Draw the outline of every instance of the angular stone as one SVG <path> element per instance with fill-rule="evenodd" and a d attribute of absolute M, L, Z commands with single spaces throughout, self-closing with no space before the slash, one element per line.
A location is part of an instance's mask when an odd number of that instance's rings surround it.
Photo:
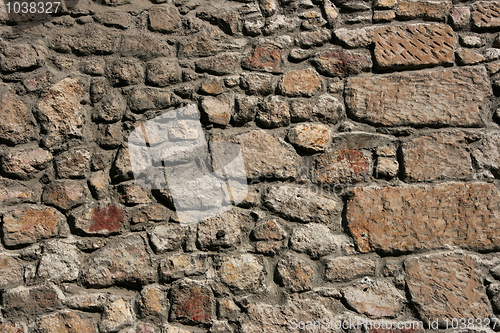
<path fill-rule="evenodd" d="M 14 246 L 34 243 L 41 239 L 53 237 L 59 234 L 59 231 L 66 219 L 60 212 L 53 208 L 36 205 L 26 205 L 22 206 L 17 206 L 17 208 L 9 211 L 4 214 L 2 219 L 3 223 L 3 233 L 4 243 L 8 246 Z"/>
<path fill-rule="evenodd" d="M 66 181 L 54 181 L 49 184 L 44 190 L 42 197 L 42 202 L 45 204 L 54 206 L 64 211 L 71 209 L 84 203 L 86 199 L 86 188 L 82 182 L 76 181 L 68 180 Z"/>
<path fill-rule="evenodd" d="M 1 160 L 1 167 L 3 172 L 8 176 L 20 179 L 29 179 L 35 177 L 35 173 L 46 168 L 52 160 L 53 156 L 49 151 L 36 147 L 37 148 L 32 148 L 20 150 L 14 150 L 14 149 L 7 151 Z"/>
<path fill-rule="evenodd" d="M 18 144 L 27 142 L 33 138 L 35 131 L 34 125 L 27 107 L 19 97 L 5 85 L 1 85 L 0 88 L 0 141 L 10 144 Z"/>
<path fill-rule="evenodd" d="M 109 78 L 111 82 L 114 86 L 122 86 L 133 85 L 141 83 L 144 81 L 144 69 L 140 63 L 136 59 L 130 58 L 118 58 L 106 62 L 106 74 Z"/>
<path fill-rule="evenodd" d="M 449 14 L 451 9 L 452 5 L 451 1 L 432 1 L 432 2 L 420 0 L 405 0 L 401 1 L 398 1 L 398 6 L 396 12 L 396 16 L 401 19 L 406 20 L 415 19 L 419 19 L 441 21 L 445 21 Z"/>
<path fill-rule="evenodd" d="M 301 149 L 312 152 L 320 152 L 325 150 L 328 146 L 330 142 L 330 130 L 327 126 L 320 124 L 302 124 L 292 127 L 289 131 L 287 137 L 291 144 Z"/>
<path fill-rule="evenodd" d="M 482 281 L 482 277 L 472 256 L 450 252 L 409 259 L 405 260 L 406 276 L 406 282 L 412 302 L 415 305 L 421 319 L 427 323 L 429 319 L 438 320 L 443 325 L 444 319 L 463 318 L 486 318 L 490 315 L 491 311 Z M 446 261 L 446 265 L 441 264 Z"/>
<path fill-rule="evenodd" d="M 489 81 L 484 67 L 480 66 L 451 69 L 433 71 L 423 71 L 372 76 L 364 77 L 348 78 L 346 86 L 346 102 L 353 117 L 373 124 L 385 126 L 402 126 L 415 125 L 419 126 L 432 125 L 440 125 L 474 127 L 483 126 L 482 116 L 489 93 Z"/>
<path fill-rule="evenodd" d="M 61 291 L 53 285 L 49 284 L 47 285 L 43 285 L 28 287 L 22 286 L 12 289 L 6 290 L 3 294 L 3 309 L 9 316 L 13 316 L 17 315 L 26 318 L 27 316 L 38 315 L 55 311 L 61 308 L 62 306 L 60 297 L 63 296 Z"/>
<path fill-rule="evenodd" d="M 121 298 L 113 302 L 112 302 L 105 307 L 100 324 L 100 331 L 105 332 L 116 332 L 123 328 L 132 324 L 135 322 L 135 317 L 133 309 L 131 304 L 123 299 Z"/>
<path fill-rule="evenodd" d="M 75 245 L 64 241 L 52 240 L 45 243 L 43 247 L 43 253 L 37 269 L 37 277 L 44 281 L 65 282 L 75 281 L 78 277 L 81 264 L 81 254 Z"/>
<path fill-rule="evenodd" d="M 262 221 L 259 221 L 255 227 L 252 232 L 252 236 L 257 240 L 282 240 L 286 237 L 287 233 L 278 221 L 283 222 L 281 219 L 273 218 L 266 218 Z"/>
<path fill-rule="evenodd" d="M 239 255 L 227 256 L 222 257 L 218 268 L 218 272 L 221 280 L 223 282 L 236 294 L 245 294 L 249 292 L 254 293 L 262 291 L 265 273 L 265 271 L 260 258 L 248 253 L 240 254 Z"/>
<path fill-rule="evenodd" d="M 103 203 L 101 204 L 87 204 L 72 211 L 70 215 L 71 219 L 70 220 L 74 228 L 78 231 L 88 235 L 108 235 L 121 232 L 125 221 L 125 215 L 122 209 L 119 208 L 114 205 L 107 205 Z"/>
<path fill-rule="evenodd" d="M 120 123 L 114 123 L 112 124 L 98 124 L 97 131 L 96 135 L 97 137 L 96 141 L 99 146 L 105 149 L 114 149 L 119 147 L 123 141 L 123 137 L 122 126 L 124 126 Z"/>
<path fill-rule="evenodd" d="M 78 147 L 69 150 L 63 153 L 56 157 L 55 166 L 56 172 L 59 178 L 83 178 L 90 168 L 91 154 L 86 148 Z"/>
<path fill-rule="evenodd" d="M 181 81 L 182 71 L 176 59 L 163 58 L 159 58 L 152 61 L 148 62 L 146 69 L 146 79 L 148 84 L 156 86 L 163 87 L 170 85 L 175 84 Z"/>
<path fill-rule="evenodd" d="M 196 69 L 202 72 L 206 72 L 211 74 L 218 75 L 235 74 L 238 69 L 240 61 L 240 54 L 235 52 L 225 52 L 214 56 L 202 59 L 196 62 Z"/>
<path fill-rule="evenodd" d="M 461 30 L 466 28 L 470 26 L 471 18 L 471 12 L 470 7 L 454 7 L 451 11 L 449 18 L 450 18 L 450 23 L 452 27 L 456 30 Z"/>
<path fill-rule="evenodd" d="M 241 75 L 241 88 L 245 90 L 248 94 L 255 95 L 267 95 L 271 94 L 274 90 L 273 80 L 273 76 L 268 74 L 253 73 L 245 74 L 247 73 Z"/>
<path fill-rule="evenodd" d="M 313 279 L 314 273 L 313 268 L 308 263 L 308 262 L 294 255 L 287 255 L 278 262 L 276 270 L 277 272 L 277 277 L 281 285 L 293 292 L 301 292 L 311 290 L 311 280 Z"/>
<path fill-rule="evenodd" d="M 141 297 L 139 303 L 140 310 L 142 317 L 158 317 L 161 319 L 166 319 L 168 316 L 167 310 L 168 305 L 168 301 L 166 292 L 158 285 L 149 285 L 144 287 L 141 291 Z"/>
<path fill-rule="evenodd" d="M 213 97 L 209 96 L 203 98 L 201 102 L 201 110 L 203 111 L 202 115 L 206 118 L 206 120 L 212 123 L 224 126 L 228 125 L 230 121 L 232 112 L 232 108 L 230 103 L 227 97 Z"/>
<path fill-rule="evenodd" d="M 332 77 L 339 77 L 343 78 L 347 76 L 360 74 L 363 71 L 367 71 L 371 69 L 372 65 L 371 57 L 368 52 L 359 52 L 339 50 L 332 49 L 328 51 L 318 54 L 311 62 L 321 74 Z"/>
<path fill-rule="evenodd" d="M 418 137 L 403 144 L 402 146 L 404 169 L 405 177 L 411 181 L 429 181 L 445 179 L 455 179 L 464 180 L 471 179 L 473 170 L 470 154 L 467 149 L 467 145 L 466 138 L 458 133 L 437 132 L 432 134 Z"/>
<path fill-rule="evenodd" d="M 241 66 L 246 69 L 251 70 L 274 73 L 282 73 L 281 65 L 282 67 L 282 47 L 276 44 L 269 42 L 268 42 L 257 45 L 252 52 L 247 58 L 242 61 Z"/>
<path fill-rule="evenodd" d="M 343 149 L 341 150 L 336 150 L 319 155 L 316 159 L 313 177 L 314 182 L 320 184 L 335 185 L 347 182 L 357 182 L 366 179 L 369 175 L 371 162 L 370 158 L 365 156 L 360 150 L 351 150 Z"/>
<path fill-rule="evenodd" d="M 214 41 L 214 36 L 203 30 L 190 36 L 188 38 L 182 39 L 179 43 L 179 49 L 178 56 L 191 58 L 192 57 L 203 57 L 210 56 L 216 54 L 219 49 L 216 45 Z"/>
<path fill-rule="evenodd" d="M 75 312 L 69 311 L 53 314 L 52 314 L 39 318 L 36 323 L 36 332 L 45 333 L 97 333 L 99 332 L 96 325 L 90 318 L 81 316 Z"/>
<path fill-rule="evenodd" d="M 472 6 L 472 23 L 474 28 L 481 29 L 487 29 L 496 28 L 500 27 L 500 4 L 495 1 L 481 1 L 475 2 Z"/>
<path fill-rule="evenodd" d="M 277 0 L 260 0 L 258 1 L 260 9 L 264 16 L 271 16 L 275 14 L 277 10 L 279 5 Z"/>
<path fill-rule="evenodd" d="M 496 222 L 498 218 L 500 201 L 498 191 L 492 184 L 484 183 L 463 184 L 459 183 L 444 183 L 446 184 L 412 186 L 404 187 L 362 187 L 353 189 L 353 195 L 347 205 L 347 216 L 348 226 L 361 252 L 378 251 L 385 253 L 402 253 L 443 247 L 447 245 L 457 246 L 480 251 L 497 249 L 500 236 Z"/>
<path fill-rule="evenodd" d="M 308 97 L 312 96 L 319 91 L 322 87 L 322 81 L 317 72 L 311 68 L 301 70 L 293 70 L 285 74 L 282 79 L 279 85 L 280 91 L 285 95 L 291 97 L 299 97 L 301 96 Z"/>
<path fill-rule="evenodd" d="M 91 312 L 102 312 L 105 306 L 110 303 L 110 294 L 107 292 L 88 292 L 84 289 L 81 293 L 78 293 L 74 295 L 69 295 L 63 300 L 63 304 L 72 309 Z"/>
<path fill-rule="evenodd" d="M 170 223 L 171 224 L 160 225 L 156 226 L 148 232 L 149 237 L 152 247 L 157 254 L 180 249 L 184 241 L 186 233 L 186 228 L 178 224 Z"/>
<path fill-rule="evenodd" d="M 485 136 L 481 141 L 479 146 L 476 147 L 473 151 L 473 155 L 474 161 L 478 166 L 479 168 L 488 170 L 491 174 L 490 178 L 494 178 L 494 175 L 500 174 L 500 149 L 498 148 L 500 145 L 500 133 L 496 132 L 488 132 Z"/>
<path fill-rule="evenodd" d="M 131 91 L 128 96 L 128 104 L 131 110 L 137 113 L 152 109 L 165 109 L 176 104 L 175 99 L 169 91 L 161 89 L 149 88 L 139 88 Z"/>
<path fill-rule="evenodd" d="M 111 11 L 107 12 L 104 12 L 96 16 L 96 20 L 102 24 L 106 26 L 122 29 L 126 29 L 129 27 L 131 15 L 125 12 L 116 12 Z"/>
<path fill-rule="evenodd" d="M 256 117 L 256 121 L 264 127 L 269 128 L 281 127 L 286 126 L 290 123 L 290 116 L 289 105 L 287 101 L 282 97 L 278 96 L 271 96 L 260 103 L 260 107 Z"/>
<path fill-rule="evenodd" d="M 208 269 L 208 258 L 206 254 L 202 254 L 196 253 L 192 254 L 188 253 L 177 253 L 170 256 L 160 263 L 160 267 L 159 271 L 161 280 L 168 282 L 187 276 L 194 276 L 203 275 Z"/>
<path fill-rule="evenodd" d="M 22 261 L 17 258 L 17 257 L 2 253 L 0 256 L 0 290 L 4 290 L 8 288 L 16 287 L 24 284 L 24 278 L 23 280 L 24 272 L 24 266 Z"/>
<path fill-rule="evenodd" d="M 179 13 L 175 6 L 171 5 L 155 6 L 149 9 L 149 28 L 153 31 L 157 31 L 165 33 L 171 33 L 175 31 L 179 27 L 181 20 Z"/>
<path fill-rule="evenodd" d="M 329 123 L 336 124 L 344 117 L 345 109 L 343 101 L 339 101 L 339 99 L 329 94 L 324 94 L 319 96 L 318 100 L 314 104 L 312 111 L 312 114 L 325 121 Z"/>
<path fill-rule="evenodd" d="M 341 209 L 341 205 L 338 199 L 319 194 L 312 190 L 301 186 L 285 185 L 281 186 L 277 185 L 269 188 L 264 198 L 264 202 L 265 206 L 286 218 L 302 222 L 315 222 L 329 224 L 339 216 Z"/>
<path fill-rule="evenodd" d="M 338 20 L 340 16 L 340 14 L 339 10 L 332 1 L 328 0 L 327 0 L 323 2 L 322 11 L 324 16 L 328 23 L 329 28 L 330 27 L 334 27 Z"/>
<path fill-rule="evenodd" d="M 344 256 L 325 260 L 325 276 L 326 280 L 336 282 L 345 282 L 366 276 L 374 276 L 377 268 L 377 261 L 371 258 L 366 258 L 354 256 Z"/>
<path fill-rule="evenodd" d="M 456 58 L 456 62 L 460 65 L 474 65 L 482 62 L 486 60 L 486 58 L 481 54 L 477 52 L 462 48 L 460 48 L 455 52 Z"/>
<path fill-rule="evenodd" d="M 326 225 L 315 223 L 310 223 L 303 225 L 297 226 L 292 232 L 290 239 L 290 247 L 295 251 L 308 254 L 313 258 L 317 258 L 331 253 L 335 251 L 337 247 L 336 244 L 336 240 L 330 229 Z"/>
<path fill-rule="evenodd" d="M 24 324 L 19 322 L 13 323 L 15 322 L 5 321 L 7 322 L 2 322 L 0 325 L 0 332 L 9 333 L 23 333 L 27 332 L 27 330 Z"/>
<path fill-rule="evenodd" d="M 297 43 L 300 47 L 307 48 L 320 46 L 324 44 L 329 41 L 330 41 L 331 37 L 331 33 L 329 29 L 321 28 L 311 31 L 301 32 L 297 38 Z"/>
<path fill-rule="evenodd" d="M 213 78 L 209 78 L 203 82 L 200 87 L 199 90 L 201 93 L 211 95 L 219 95 L 225 91 L 225 89 L 223 81 L 218 79 Z"/>
<path fill-rule="evenodd" d="M 195 324 L 208 325 L 215 316 L 214 313 L 215 301 L 212 290 L 208 285 L 198 281 L 186 279 L 184 279 L 175 284 L 172 288 L 171 293 L 171 300 L 170 321 L 177 321 L 188 324 Z"/>
<path fill-rule="evenodd" d="M 102 99 L 99 104 L 95 105 L 93 116 L 94 121 L 110 122 L 108 123 L 115 122 L 121 120 L 126 110 L 127 104 L 122 94 L 114 91 L 106 94 Z"/>
<path fill-rule="evenodd" d="M 42 190 L 41 188 L 41 184 L 37 183 L 28 185 L 22 182 L 5 179 L 0 181 L 0 205 L 4 206 L 4 207 L 12 204 L 23 203 L 32 203 L 39 202 Z"/>
<path fill-rule="evenodd" d="M 381 156 L 377 158 L 377 163 L 375 167 L 375 177 L 390 178 L 396 177 L 399 171 L 399 164 L 396 159 L 397 158 L 391 157 L 383 157 Z"/>
<path fill-rule="evenodd" d="M 253 120 L 258 110 L 259 104 L 260 99 L 256 97 L 250 96 L 238 96 L 235 100 L 235 113 L 231 116 L 235 126 L 239 126 L 243 125 Z"/>
<path fill-rule="evenodd" d="M 373 22 L 376 23 L 386 22 L 390 22 L 394 20 L 396 16 L 395 12 L 392 10 L 381 10 L 379 11 L 374 11 L 373 16 Z"/>
<path fill-rule="evenodd" d="M 376 0 L 374 3 L 375 7 L 378 8 L 389 8 L 393 7 L 396 3 L 398 1 L 394 0 Z"/>
<path fill-rule="evenodd" d="M 147 251 L 144 239 L 138 235 L 132 235 L 122 238 L 116 238 L 108 242 L 106 246 L 90 254 L 86 264 L 82 269 L 82 282 L 86 285 L 93 287 L 104 287 L 116 284 L 126 285 L 130 286 L 147 284 L 156 280 L 156 268 L 153 264 L 151 256 Z"/>
<path fill-rule="evenodd" d="M 339 40 L 344 47 L 351 48 L 355 48 L 366 47 L 372 44 L 376 28 L 374 27 L 367 27 L 365 28 L 357 28 L 353 29 L 341 28 L 334 30 L 334 34 L 335 38 Z"/>
<path fill-rule="evenodd" d="M 119 46 L 120 54 L 125 57 L 134 56 L 144 60 L 149 60 L 158 57 L 168 57 L 173 56 L 173 52 L 172 48 L 165 39 L 157 38 L 154 33 L 150 35 L 141 30 L 140 34 L 135 33 L 131 34 L 122 34 Z"/>
<path fill-rule="evenodd" d="M 453 63 L 453 54 L 456 38 L 451 27 L 441 24 L 414 24 L 416 25 L 396 26 L 390 26 L 384 29 L 378 29 L 375 34 L 374 39 L 375 48 L 374 51 L 376 65 L 381 68 L 407 68 L 447 64 Z"/>
<path fill-rule="evenodd" d="M 251 218 L 233 209 L 222 214 L 202 221 L 198 225 L 198 242 L 203 250 L 215 250 L 223 248 L 234 248 L 241 242 L 242 234 L 241 228 L 251 223 Z"/>
<path fill-rule="evenodd" d="M 51 146 L 69 138 L 80 137 L 83 135 L 83 130 L 85 110 L 81 103 L 85 96 L 85 91 L 84 87 L 77 79 L 71 78 L 65 78 L 49 88 L 47 92 L 38 103 L 37 107 L 42 124 L 42 127 L 47 134 L 45 141 L 47 146 Z"/>
<path fill-rule="evenodd" d="M 128 205 L 147 204 L 151 203 L 153 201 L 150 197 L 149 191 L 134 182 L 128 183 L 122 183 L 117 186 L 117 189 L 120 194 L 120 201 L 124 204 Z"/>
<path fill-rule="evenodd" d="M 402 307 L 404 298 L 394 286 L 385 280 L 378 280 L 364 279 L 353 285 L 342 289 L 342 295 L 348 305 L 361 314 L 363 314 L 373 318 L 391 317 L 396 317 L 399 313 Z"/>
<path fill-rule="evenodd" d="M 42 65 L 44 60 L 44 51 L 39 47 L 27 44 L 18 44 L 4 47 L 3 46 L 2 53 L 0 56 L 0 68 L 5 72 L 14 72 L 20 70 L 32 70 Z"/>

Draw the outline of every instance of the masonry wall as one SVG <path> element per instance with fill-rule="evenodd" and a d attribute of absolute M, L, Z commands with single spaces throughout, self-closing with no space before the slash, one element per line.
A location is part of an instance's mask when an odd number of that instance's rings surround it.
<path fill-rule="evenodd" d="M 352 0 L 247 0 L 233 1 L 171 0 L 80 0 L 74 8 L 30 27 L 3 16 L 0 43 L 0 232 L 0 332 L 256 332 L 341 332 L 424 332 L 431 328 L 446 332 L 489 332 L 500 329 L 496 316 L 500 312 L 500 227 L 499 214 L 500 140 L 498 98 L 500 83 L 500 1 Z M 127 139 L 136 126 L 167 112 L 192 103 L 198 107 L 207 140 L 237 143 L 242 151 L 250 192 L 234 209 L 194 225 L 180 226 L 169 189 L 145 190 L 134 181 Z M 416 321 L 425 325 L 385 329 L 353 326 L 349 323 L 371 319 L 396 323 Z M 149 142 L 156 145 L 169 133 L 161 132 Z M 191 134 L 179 128 L 178 138 L 185 139 Z M 202 199 L 210 199 L 211 191 L 201 192 Z M 324 330 L 337 322 L 343 327 Z"/>

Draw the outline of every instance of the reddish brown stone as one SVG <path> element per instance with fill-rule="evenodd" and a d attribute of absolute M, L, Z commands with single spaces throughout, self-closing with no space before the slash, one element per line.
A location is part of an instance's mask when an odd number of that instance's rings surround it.
<path fill-rule="evenodd" d="M 9 316 L 13 316 L 17 315 L 25 318 L 32 315 L 39 315 L 52 312 L 62 307 L 61 300 L 59 297 L 61 291 L 56 289 L 56 287 L 52 285 L 41 285 L 39 286 L 28 287 L 22 286 L 8 290 L 3 293 L 3 312 L 7 313 Z"/>
<path fill-rule="evenodd" d="M 72 217 L 71 221 L 76 229 L 87 234 L 107 235 L 110 234 L 120 232 L 123 226 L 125 220 L 125 216 L 122 210 L 114 205 L 99 207 L 92 207 L 87 204 L 72 211 L 71 216 Z"/>
<path fill-rule="evenodd" d="M 331 50 L 318 54 L 312 61 L 312 63 L 321 74 L 332 77 L 340 77 L 342 78 L 351 75 L 355 75 L 368 70 L 372 67 L 371 55 L 367 52 L 359 52 L 339 50 Z"/>
<path fill-rule="evenodd" d="M 444 21 L 449 14 L 452 5 L 451 1 L 435 1 L 413 0 L 409 1 L 407 0 L 398 1 L 398 7 L 396 13 L 396 17 L 403 19 L 416 19 L 418 18 L 427 20 L 431 20 Z"/>
<path fill-rule="evenodd" d="M 68 180 L 66 181 L 55 181 L 48 185 L 45 189 L 42 195 L 42 199 L 43 203 L 54 206 L 63 210 L 68 210 L 84 203 L 86 197 L 85 194 L 85 187 L 81 182 L 77 181 Z"/>
<path fill-rule="evenodd" d="M 7 322 L 5 322 L 0 324 L 0 332 L 5 333 L 24 333 L 26 332 L 25 327 L 23 324 L 19 323 Z"/>
<path fill-rule="evenodd" d="M 149 9 L 149 26 L 151 30 L 156 31 L 167 33 L 173 32 L 178 28 L 181 18 L 178 11 L 175 6 L 172 5 L 168 6 L 156 6 Z"/>
<path fill-rule="evenodd" d="M 363 252 L 378 251 L 385 253 L 398 253 L 437 248 L 441 248 L 447 245 L 457 246 L 477 250 L 489 250 L 498 249 L 500 238 L 500 229 L 498 225 L 498 218 L 500 203 L 499 193 L 493 184 L 483 183 L 462 184 L 458 183 L 449 183 L 445 184 L 412 186 L 408 187 L 360 187 L 353 190 L 353 196 L 347 203 L 347 218 L 349 229 L 357 243 L 359 250 Z"/>
<path fill-rule="evenodd" d="M 369 172 L 370 161 L 360 150 L 337 150 L 322 154 L 317 158 L 314 171 L 314 182 L 321 184 L 327 184 L 334 185 L 346 182 L 356 182 L 365 179 Z"/>
<path fill-rule="evenodd" d="M 456 38 L 450 26 L 439 24 L 414 24 L 416 25 L 398 26 L 389 26 L 384 29 L 377 29 L 373 40 L 375 45 L 374 51 L 376 63 L 380 68 L 406 68 L 433 65 L 448 64 L 453 63 L 453 54 Z"/>
<path fill-rule="evenodd" d="M 281 47 L 275 44 L 271 43 L 264 43 L 256 46 L 251 55 L 242 62 L 242 67 L 247 69 L 252 70 L 275 73 L 281 73 L 282 71 L 281 67 L 282 63 L 282 51 Z"/>
<path fill-rule="evenodd" d="M 475 2 L 472 6 L 472 19 L 473 27 L 479 29 L 483 29 L 496 28 L 500 27 L 500 4 L 496 1 L 481 1 L 479 2 Z"/>
<path fill-rule="evenodd" d="M 210 323 L 214 315 L 214 304 L 213 293 L 209 287 L 197 281 L 185 279 L 181 281 L 175 286 L 173 287 L 172 296 L 172 303 L 170 315 L 172 321 L 178 321 L 189 324 L 201 324 L 206 325 Z"/>

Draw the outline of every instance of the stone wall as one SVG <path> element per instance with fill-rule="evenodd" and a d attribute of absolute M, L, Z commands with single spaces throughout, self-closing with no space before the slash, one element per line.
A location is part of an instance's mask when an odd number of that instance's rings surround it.
<path fill-rule="evenodd" d="M 500 57 L 500 1 L 397 0 L 171 0 L 80 0 L 76 7 L 33 26 L 17 26 L 6 15 L 2 20 L 0 46 L 0 239 L 0 332 L 256 332 L 296 332 L 299 325 L 308 332 L 423 332 L 435 327 L 445 332 L 490 332 L 500 311 L 500 224 L 499 218 L 500 136 L 499 125 Z M 238 143 L 243 153 L 250 192 L 237 208 L 190 226 L 181 227 L 168 189 L 146 190 L 134 181 L 127 139 L 137 125 L 190 103 L 198 106 L 207 139 Z M 425 327 L 382 329 L 350 326 L 349 322 L 367 319 L 400 323 L 420 320 Z M 347 329 L 321 330 L 321 322 L 346 324 Z"/>

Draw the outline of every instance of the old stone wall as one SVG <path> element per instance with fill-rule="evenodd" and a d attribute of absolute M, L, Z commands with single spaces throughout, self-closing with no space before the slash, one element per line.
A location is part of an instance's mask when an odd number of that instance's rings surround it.
<path fill-rule="evenodd" d="M 500 201 L 499 193 L 500 161 L 500 36 L 500 1 L 397 0 L 80 0 L 76 6 L 33 26 L 17 25 L 14 18 L 3 15 L 0 42 L 0 332 L 143 332 L 297 332 L 380 332 L 405 333 L 438 330 L 445 332 L 489 332 L 500 329 L 496 317 L 500 312 Z M 237 207 L 196 224 L 181 227 L 169 189 L 146 190 L 134 180 L 127 139 L 136 126 L 167 112 L 192 103 L 197 105 L 207 140 L 237 143 L 242 151 L 250 192 Z M 163 136 L 186 138 L 191 134 L 181 127 L 148 139 L 160 144 Z M 368 319 L 393 323 L 392 330 L 351 324 Z M 396 328 L 396 324 L 411 321 L 424 324 Z"/>

